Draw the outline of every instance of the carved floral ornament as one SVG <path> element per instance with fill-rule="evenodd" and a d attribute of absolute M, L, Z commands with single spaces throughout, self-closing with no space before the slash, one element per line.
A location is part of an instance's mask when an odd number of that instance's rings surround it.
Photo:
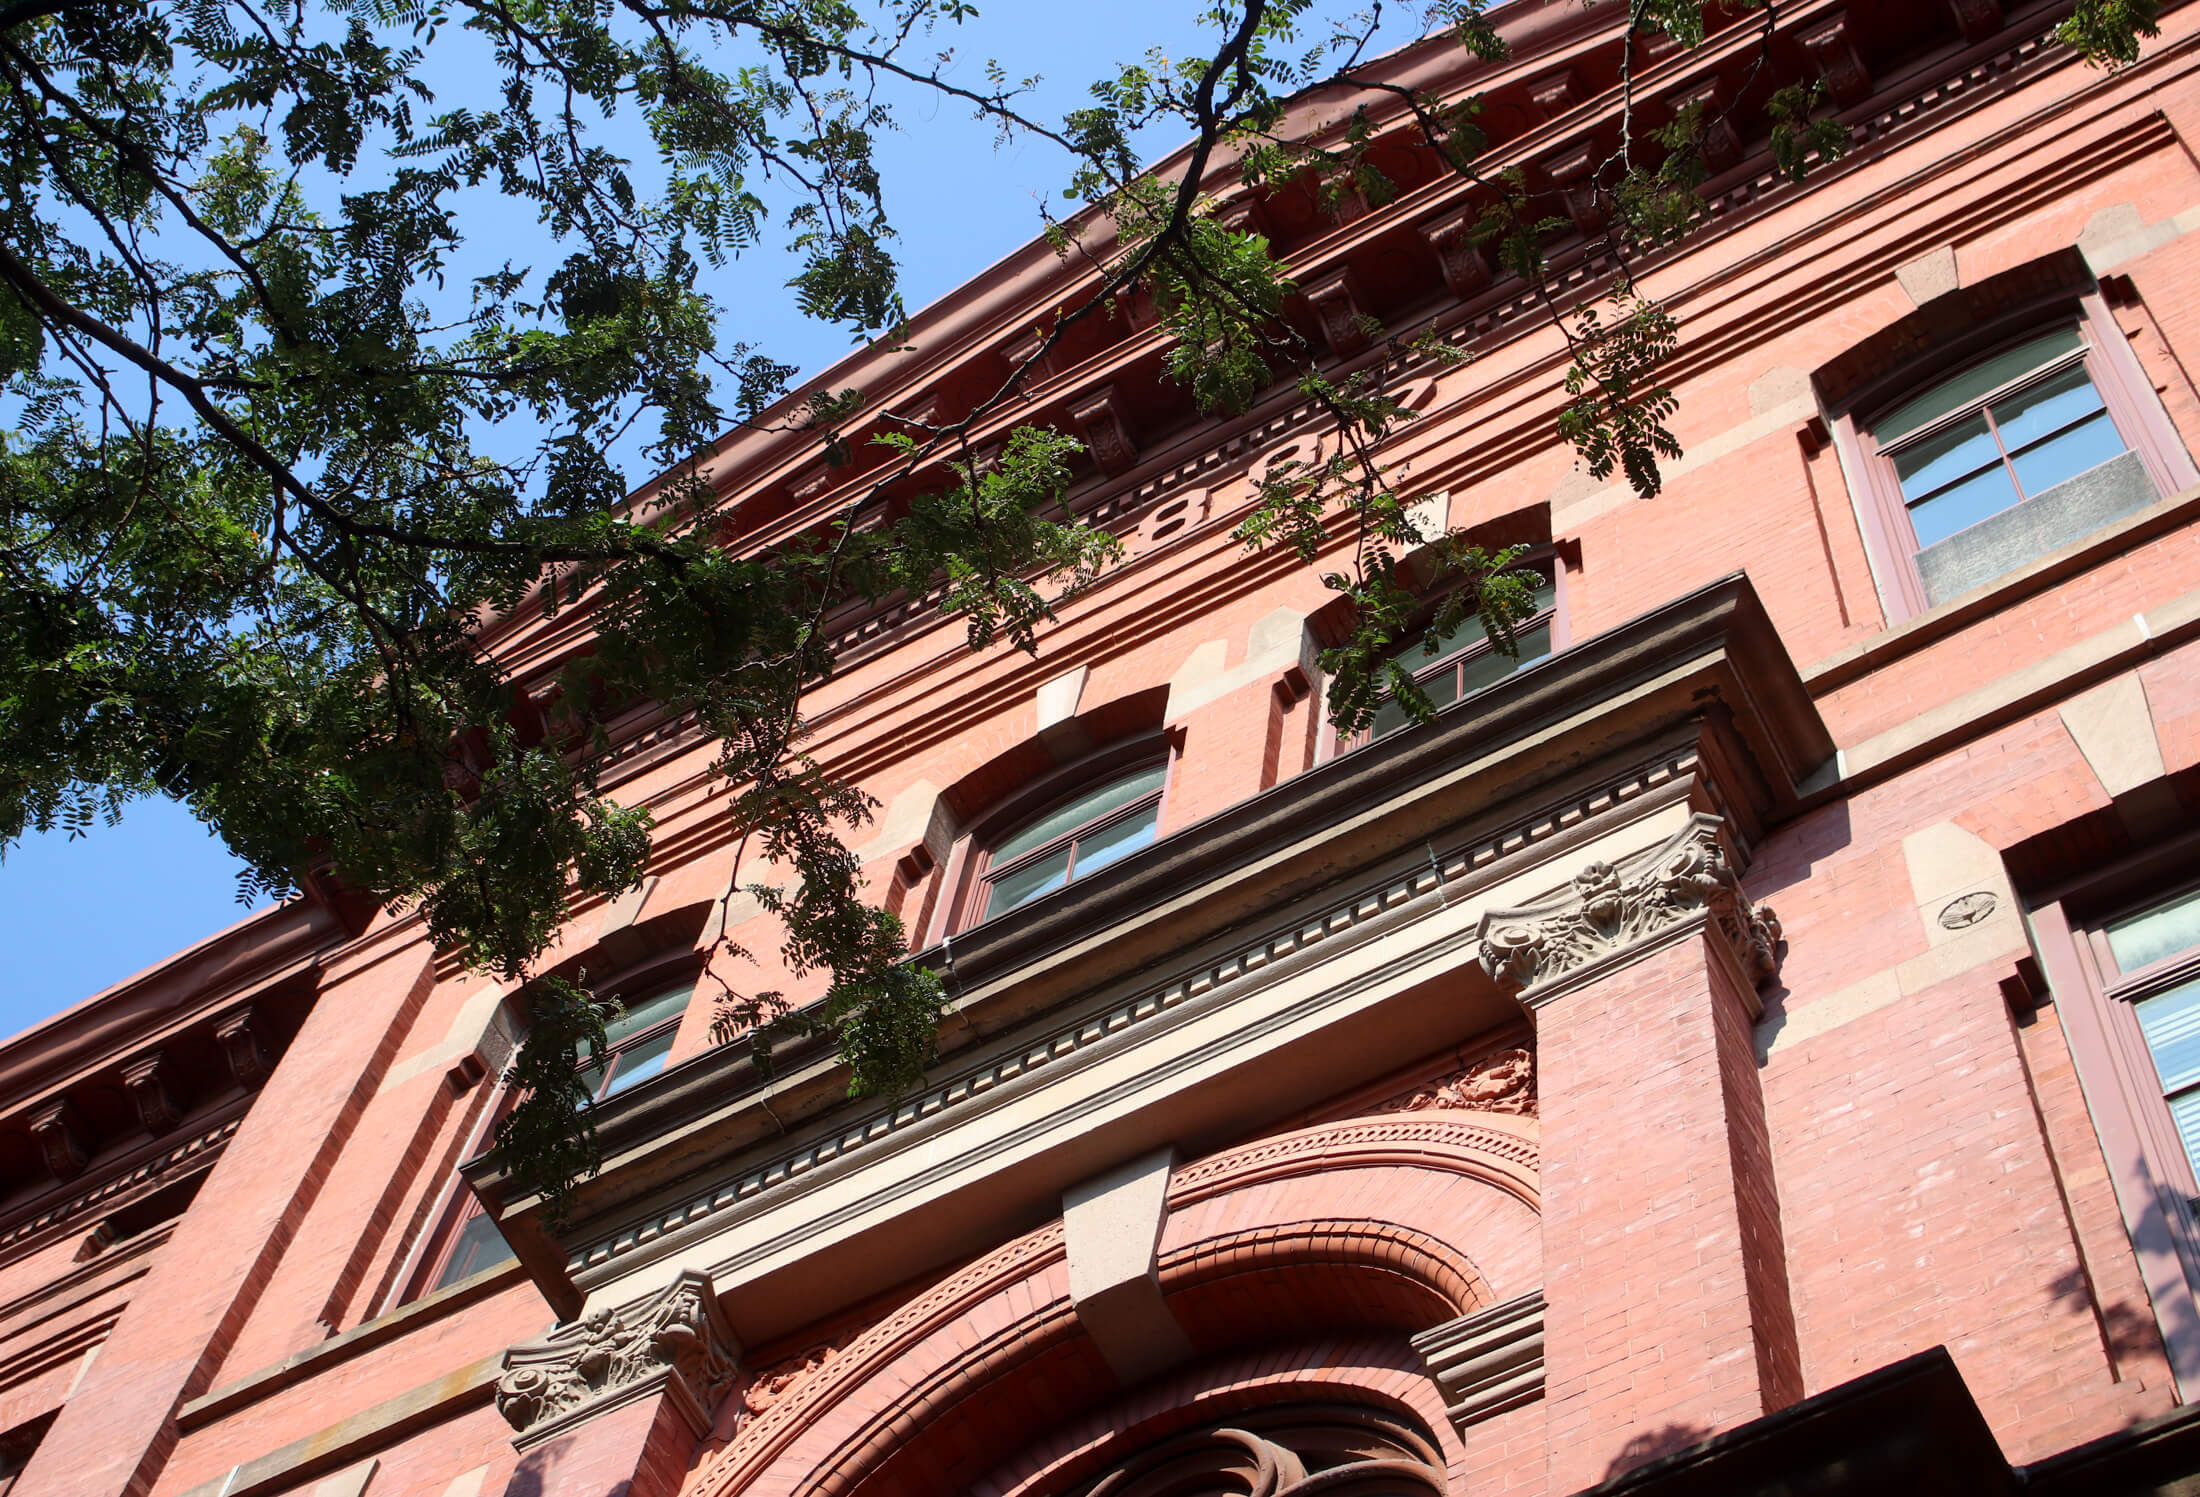
<path fill-rule="evenodd" d="M 1620 868 L 1599 860 L 1575 875 L 1564 893 L 1536 905 L 1489 911 L 1481 923 L 1479 959 L 1490 976 L 1523 995 L 1531 1005 L 1549 998 L 1564 980 L 1698 918 L 1706 919 L 1725 937 L 1752 984 L 1760 985 L 1776 973 L 1782 928 L 1770 907 L 1751 905 L 1729 863 L 1719 836 L 1720 818 L 1697 813 L 1682 830 L 1655 851 Z"/>
<path fill-rule="evenodd" d="M 1529 1049 L 1516 1047 L 1499 1051 L 1382 1104 L 1376 1111 L 1386 1113 L 1455 1110 L 1534 1116 L 1537 1111 L 1537 1095 L 1533 1053 Z"/>
<path fill-rule="evenodd" d="M 661 1390 L 673 1398 L 698 1436 L 709 1431 L 712 1412 L 736 1378 L 738 1349 L 706 1277 L 690 1269 L 654 1297 L 632 1305 L 604 1308 L 508 1351 L 495 1394 L 496 1407 L 518 1433 L 515 1442 L 524 1448 L 560 1432 L 588 1417 Z"/>

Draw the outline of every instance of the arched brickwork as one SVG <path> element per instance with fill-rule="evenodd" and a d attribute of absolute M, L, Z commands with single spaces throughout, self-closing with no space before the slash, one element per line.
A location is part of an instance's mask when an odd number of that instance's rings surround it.
<path fill-rule="evenodd" d="M 1279 1346 L 1321 1330 L 1332 1353 L 1349 1345 L 1370 1371 L 1333 1377 L 1335 1396 L 1390 1400 L 1441 1426 L 1441 1404 L 1404 1335 L 1538 1284 L 1535 1119 L 1457 1112 L 1356 1119 L 1277 1136 L 1188 1165 L 1172 1178 L 1160 1257 L 1161 1286 L 1200 1355 L 1192 1366 L 1135 1395 L 1136 1410 L 1105 1412 L 1121 1398 L 1115 1381 L 1082 1329 L 1070 1299 L 1062 1225 L 1056 1221 L 963 1268 L 852 1341 L 745 1424 L 689 1486 L 698 1497 L 919 1492 L 966 1486 L 1004 1453 L 1082 1427 L 1119 1429 L 1121 1418 L 1160 1419 L 1183 1398 L 1270 1383 L 1226 1370 L 1275 1363 Z"/>

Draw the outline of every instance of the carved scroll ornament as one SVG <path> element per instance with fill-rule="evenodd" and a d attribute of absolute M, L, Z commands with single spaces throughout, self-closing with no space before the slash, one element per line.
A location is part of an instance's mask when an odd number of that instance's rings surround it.
<path fill-rule="evenodd" d="M 1781 926 L 1770 907 L 1751 905 L 1729 863 L 1719 838 L 1719 819 L 1699 813 L 1676 835 L 1628 873 L 1599 860 L 1575 875 L 1566 893 L 1541 905 L 1490 911 L 1481 923 L 1480 963 L 1491 976 L 1516 991 L 1535 990 L 1649 940 L 1694 917 L 1706 916 L 1726 938 L 1752 984 L 1762 984 L 1776 972 Z"/>
<path fill-rule="evenodd" d="M 494 1398 L 498 1409 L 518 1433 L 520 1445 L 531 1444 L 599 1412 L 661 1389 L 674 1397 L 698 1435 L 708 1431 L 711 1414 L 737 1376 L 737 1347 L 705 1276 L 688 1270 L 655 1297 L 634 1305 L 605 1308 L 508 1351 Z"/>

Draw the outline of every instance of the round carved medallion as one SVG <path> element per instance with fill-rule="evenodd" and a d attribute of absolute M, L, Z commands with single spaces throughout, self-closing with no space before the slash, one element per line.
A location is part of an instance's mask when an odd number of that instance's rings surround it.
<path fill-rule="evenodd" d="M 1996 895 L 1987 891 L 1976 891 L 1958 897 L 1943 908 L 1938 917 L 1939 924 L 1945 929 L 1958 930 L 1978 924 L 1992 914 L 1997 907 Z"/>

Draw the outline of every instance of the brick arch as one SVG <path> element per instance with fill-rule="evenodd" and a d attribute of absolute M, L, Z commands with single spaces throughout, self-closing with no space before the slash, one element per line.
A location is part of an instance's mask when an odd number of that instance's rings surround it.
<path fill-rule="evenodd" d="M 1202 1159 L 1175 1172 L 1161 1246 L 1163 1287 L 1205 1357 L 1228 1359 L 1274 1326 L 1279 1294 L 1341 1305 L 1330 1331 L 1363 1331 L 1426 1384 L 1404 1345 L 1404 1335 L 1538 1282 L 1534 1119 L 1458 1112 L 1390 1115 L 1304 1129 Z M 746 1424 L 689 1487 L 700 1497 L 744 1497 L 748 1492 L 838 1494 L 936 1490 L 949 1478 L 967 1485 L 977 1453 L 1087 1415 L 1116 1399 L 1117 1384 L 1082 1328 L 1070 1299 L 1062 1224 L 1056 1221 L 968 1265 L 861 1335 Z"/>

